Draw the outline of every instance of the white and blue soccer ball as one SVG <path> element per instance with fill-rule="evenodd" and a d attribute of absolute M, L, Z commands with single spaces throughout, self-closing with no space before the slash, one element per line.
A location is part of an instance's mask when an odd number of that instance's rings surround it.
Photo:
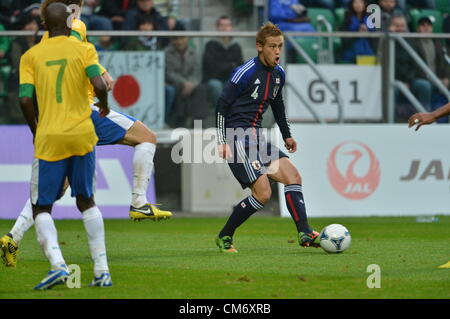
<path fill-rule="evenodd" d="M 323 250 L 329 253 L 340 253 L 348 249 L 351 243 L 351 237 L 350 233 L 347 228 L 342 225 L 338 224 L 332 224 L 327 226 L 321 231 L 320 236 L 320 244 Z"/>

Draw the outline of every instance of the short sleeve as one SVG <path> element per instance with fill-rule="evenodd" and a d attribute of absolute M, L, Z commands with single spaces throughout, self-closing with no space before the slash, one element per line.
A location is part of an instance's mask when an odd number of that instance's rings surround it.
<path fill-rule="evenodd" d="M 91 78 L 102 75 L 98 60 L 98 55 L 96 51 L 94 46 L 92 44 L 88 44 L 87 46 L 86 44 L 86 51 L 87 49 L 85 63 L 86 63 L 85 67 L 86 73 L 89 78 Z"/>
<path fill-rule="evenodd" d="M 35 82 L 34 67 L 32 63 L 32 60 L 29 54 L 25 54 L 21 57 L 20 64 L 20 72 L 19 70 L 20 81 L 19 98 L 26 97 L 32 98 L 35 90 Z"/>

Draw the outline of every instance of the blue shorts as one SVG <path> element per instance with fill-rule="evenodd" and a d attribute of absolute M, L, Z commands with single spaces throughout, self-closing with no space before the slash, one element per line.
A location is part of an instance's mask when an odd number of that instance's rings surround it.
<path fill-rule="evenodd" d="M 99 140 L 96 145 L 110 145 L 115 144 L 123 140 L 126 133 L 137 120 L 132 117 L 116 111 L 110 110 L 110 113 L 105 117 L 100 117 L 99 109 L 95 106 L 91 106 L 92 110 L 91 118 L 93 122 Z"/>
<path fill-rule="evenodd" d="M 51 162 L 35 158 L 32 167 L 31 192 L 31 203 L 38 206 L 47 206 L 51 205 L 60 198 L 66 177 L 67 177 L 72 191 L 70 196 L 74 197 L 80 195 L 87 199 L 94 195 L 95 175 L 95 151 L 82 156 L 75 156 L 55 162 Z"/>
<path fill-rule="evenodd" d="M 268 168 L 272 162 L 284 157 L 288 158 L 288 156 L 277 147 L 266 141 L 262 136 L 255 138 L 250 136 L 242 137 L 236 136 L 230 140 L 227 141 L 231 148 L 233 157 L 227 160 L 229 166 L 233 174 L 240 184 L 243 189 L 247 188 L 257 181 L 259 177 L 267 173 Z"/>

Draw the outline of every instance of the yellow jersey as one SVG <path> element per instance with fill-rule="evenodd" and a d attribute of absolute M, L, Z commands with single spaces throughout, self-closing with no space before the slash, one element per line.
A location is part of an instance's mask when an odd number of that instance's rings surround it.
<path fill-rule="evenodd" d="M 74 19 L 72 23 L 71 37 L 87 43 L 87 29 L 85 24 L 82 20 L 76 19 Z M 90 83 L 89 92 L 89 102 L 90 104 L 94 104 L 94 99 L 95 95 L 94 90 L 91 84 Z M 97 63 L 99 66 L 101 73 L 102 74 L 106 72 L 106 70 L 97 60 Z M 41 41 L 48 39 L 49 37 L 48 31 L 46 31 L 43 36 Z"/>
<path fill-rule="evenodd" d="M 87 30 L 86 26 L 83 21 L 82 21 L 78 19 L 74 19 L 72 23 L 72 25 L 71 36 L 83 42 L 87 42 Z M 49 35 L 47 30 L 43 35 L 42 40 L 45 40 L 49 38 Z"/>
<path fill-rule="evenodd" d="M 102 74 L 97 64 L 98 60 L 97 52 L 91 43 L 83 43 L 70 37 L 60 36 L 44 40 L 29 50 L 21 57 L 20 66 L 20 90 L 19 97 L 26 97 L 33 98 L 34 92 L 36 92 L 39 113 L 37 129 L 35 139 L 35 157 L 48 161 L 58 161 L 73 156 L 81 156 L 93 151 L 98 139 L 90 116 L 92 111 L 89 105 L 88 91 L 90 83 L 89 79 Z"/>

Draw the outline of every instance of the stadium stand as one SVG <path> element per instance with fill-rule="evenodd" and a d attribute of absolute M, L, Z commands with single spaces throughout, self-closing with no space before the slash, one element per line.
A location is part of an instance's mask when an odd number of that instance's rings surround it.
<path fill-rule="evenodd" d="M 424 9 L 422 10 L 417 9 L 413 9 L 409 11 L 409 12 L 412 19 L 412 23 L 411 24 L 413 32 L 417 30 L 417 26 L 419 19 L 425 16 L 429 17 L 432 20 L 433 24 L 433 32 L 440 33 L 442 32 L 443 19 L 443 15 L 441 11 L 437 10 Z"/>

